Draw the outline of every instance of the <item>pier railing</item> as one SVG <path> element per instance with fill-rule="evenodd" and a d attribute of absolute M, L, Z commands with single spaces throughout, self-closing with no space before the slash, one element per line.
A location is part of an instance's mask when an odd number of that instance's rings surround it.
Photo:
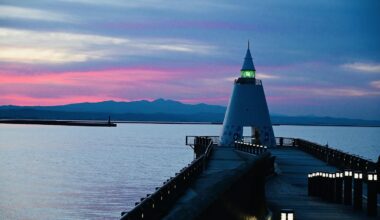
<path fill-rule="evenodd" d="M 369 172 L 377 170 L 378 173 L 380 169 L 379 164 L 367 159 L 361 157 L 357 155 L 353 155 L 344 151 L 315 143 L 303 139 L 295 138 L 277 137 L 276 142 L 277 146 L 291 146 L 296 147 L 301 150 L 308 153 L 321 160 L 325 162 L 342 170 L 348 169 L 357 171 L 361 171 L 365 175 Z"/>
<path fill-rule="evenodd" d="M 197 143 L 198 143 L 196 139 L 201 140 L 198 138 L 200 138 L 204 139 L 202 140 L 209 139 L 215 144 L 218 144 L 219 138 L 219 136 L 186 136 L 185 143 L 187 146 L 191 146 L 192 147 Z"/>
<path fill-rule="evenodd" d="M 198 157 L 194 160 L 186 167 L 180 170 L 180 172 L 163 183 L 162 187 L 157 187 L 155 192 L 152 194 L 148 194 L 146 198 L 141 198 L 141 201 L 136 203 L 134 208 L 127 212 L 125 211 L 121 213 L 121 220 L 160 219 L 179 197 L 189 186 L 196 178 L 207 166 L 208 160 L 211 156 L 214 144 L 212 139 L 207 137 L 197 137 L 197 143 L 205 146 L 203 154 Z"/>

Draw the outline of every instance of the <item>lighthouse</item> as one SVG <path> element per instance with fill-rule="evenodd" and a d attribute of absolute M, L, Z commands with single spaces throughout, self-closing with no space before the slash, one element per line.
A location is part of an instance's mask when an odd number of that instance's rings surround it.
<path fill-rule="evenodd" d="M 234 81 L 234 86 L 224 118 L 222 132 L 220 136 L 219 145 L 222 146 L 233 146 L 234 142 L 243 139 L 243 132 L 244 128 L 249 128 L 253 144 L 254 143 L 270 147 L 275 146 L 275 139 L 264 91 L 262 81 L 256 78 L 256 71 L 250 50 L 249 41 L 248 46 L 244 60 L 244 62 L 240 72 L 240 77 Z"/>

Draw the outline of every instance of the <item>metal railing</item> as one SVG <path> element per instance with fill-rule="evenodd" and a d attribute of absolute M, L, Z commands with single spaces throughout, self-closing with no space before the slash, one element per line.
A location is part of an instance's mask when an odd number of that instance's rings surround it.
<path fill-rule="evenodd" d="M 186 136 L 185 143 L 188 146 L 194 146 L 196 143 L 196 138 L 203 138 L 210 139 L 212 140 L 214 144 L 218 144 L 219 140 L 219 136 Z"/>
<path fill-rule="evenodd" d="M 219 136 L 186 136 L 185 142 L 187 146 L 189 146 L 193 147 L 195 143 L 195 139 L 198 137 L 202 137 L 211 139 L 215 145 L 219 143 Z M 237 140 L 238 141 L 239 141 L 247 143 L 255 143 L 255 137 L 251 136 L 244 136 Z"/>
<path fill-rule="evenodd" d="M 213 142 L 211 138 L 203 137 L 198 137 L 199 143 L 206 144 L 205 150 L 203 154 L 194 160 L 186 167 L 182 169 L 173 177 L 164 182 L 162 187 L 157 187 L 155 192 L 152 194 L 148 194 L 146 198 L 141 198 L 140 202 L 135 203 L 136 206 L 131 210 L 127 212 L 125 211 L 121 213 L 121 220 L 160 219 L 166 212 L 174 203 L 178 198 L 189 186 L 196 178 L 206 168 L 208 161 L 212 154 Z"/>
<path fill-rule="evenodd" d="M 279 146 L 295 146 L 295 140 L 296 140 L 295 138 L 283 137 L 277 137 L 275 138 L 276 142 L 276 145 Z"/>

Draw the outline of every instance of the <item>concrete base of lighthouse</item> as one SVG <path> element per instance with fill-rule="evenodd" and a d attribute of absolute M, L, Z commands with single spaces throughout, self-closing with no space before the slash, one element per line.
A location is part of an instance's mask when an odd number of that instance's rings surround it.
<path fill-rule="evenodd" d="M 240 78 L 235 81 L 232 95 L 224 119 L 222 133 L 220 136 L 220 146 L 233 146 L 235 140 L 240 140 L 243 136 L 243 127 L 250 127 L 252 136 L 255 142 L 265 146 L 271 147 L 275 146 L 275 139 L 264 92 L 262 82 L 254 78 Z"/>

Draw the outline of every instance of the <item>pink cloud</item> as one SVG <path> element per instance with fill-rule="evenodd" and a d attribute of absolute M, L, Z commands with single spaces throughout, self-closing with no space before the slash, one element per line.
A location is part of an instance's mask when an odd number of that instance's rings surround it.
<path fill-rule="evenodd" d="M 27 71 L 23 72 L 23 68 L 13 67 L 9 69 L 0 70 L 0 104 L 31 105 L 53 105 L 80 102 L 111 100 L 119 100 L 123 101 L 134 100 L 163 98 L 187 100 L 190 97 L 207 100 L 206 96 L 211 97 L 220 92 L 222 87 L 209 86 L 202 81 L 206 76 L 211 78 L 220 77 L 231 69 L 229 66 L 196 66 L 187 68 L 161 68 L 145 67 L 111 68 L 99 70 L 83 71 L 62 71 L 58 72 L 46 71 L 39 71 L 36 73 Z M 225 102 L 225 100 L 220 99 L 219 102 Z"/>

